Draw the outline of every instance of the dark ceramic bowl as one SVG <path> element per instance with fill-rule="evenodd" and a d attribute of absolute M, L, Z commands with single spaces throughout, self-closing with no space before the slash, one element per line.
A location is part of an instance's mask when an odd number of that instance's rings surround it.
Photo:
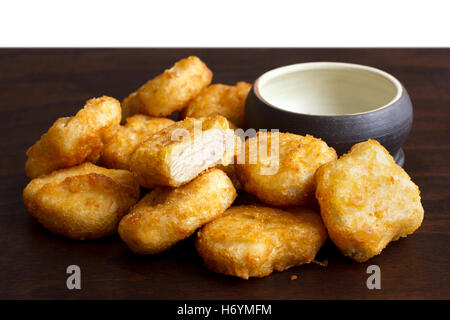
<path fill-rule="evenodd" d="M 322 139 L 335 149 L 339 155 L 346 152 L 356 143 L 370 139 L 376 139 L 389 151 L 399 165 L 404 164 L 404 154 L 401 148 L 410 131 L 413 119 L 412 105 L 406 90 L 396 78 L 385 72 L 375 68 L 354 64 L 331 62 L 316 62 L 291 65 L 278 68 L 265 73 L 256 80 L 246 102 L 246 124 L 248 128 L 263 129 L 278 129 L 282 132 L 290 132 L 303 135 L 309 134 Z"/>

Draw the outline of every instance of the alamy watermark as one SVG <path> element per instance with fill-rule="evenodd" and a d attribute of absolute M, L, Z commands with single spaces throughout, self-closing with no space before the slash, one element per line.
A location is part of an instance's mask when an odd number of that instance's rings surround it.
<path fill-rule="evenodd" d="M 366 273 L 371 275 L 367 278 L 366 285 L 369 290 L 377 289 L 381 289 L 381 270 L 379 266 L 377 265 L 371 265 L 367 267 Z"/>
<path fill-rule="evenodd" d="M 183 141 L 186 145 L 184 152 L 191 154 L 196 154 L 202 151 L 201 146 L 209 138 L 213 139 L 213 148 L 210 149 L 208 155 L 215 158 L 222 158 L 222 165 L 234 164 L 261 164 L 260 175 L 273 175 L 277 173 L 279 168 L 279 129 L 271 129 L 269 134 L 268 129 L 261 129 L 257 131 L 252 128 L 245 130 L 239 128 L 235 130 L 231 129 L 222 130 L 224 129 L 212 128 L 207 130 L 203 130 L 202 125 L 202 120 L 194 119 L 193 135 L 192 131 L 184 128 L 177 128 L 171 133 L 171 141 Z M 186 158 L 190 165 L 201 165 L 204 160 L 203 157 Z M 246 148 L 246 137 L 247 143 L 248 148 Z M 216 142 L 221 141 L 221 143 Z"/>
<path fill-rule="evenodd" d="M 66 273 L 71 275 L 67 278 L 66 283 L 66 285 L 69 290 L 77 289 L 81 289 L 81 270 L 79 266 L 77 265 L 69 265 L 66 270 Z"/>

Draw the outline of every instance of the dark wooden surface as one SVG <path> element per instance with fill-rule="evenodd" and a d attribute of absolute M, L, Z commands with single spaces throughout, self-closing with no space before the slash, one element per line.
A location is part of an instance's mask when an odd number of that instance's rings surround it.
<path fill-rule="evenodd" d="M 450 49 L 444 49 L 306 49 L 211 49 L 85 50 L 75 49 L 59 50 L 37 49 L 29 50 L 0 50 L 0 117 L 1 121 L 0 152 L 0 298 L 69 299 L 241 299 L 450 299 L 449 265 L 450 211 Z M 278 66 L 307 61 L 339 61 L 359 63 L 381 68 L 393 74 L 406 86 L 414 105 L 415 118 L 411 134 L 404 148 L 406 155 L 405 168 L 421 189 L 425 218 L 422 226 L 414 235 L 391 244 L 378 256 L 366 263 L 358 264 L 340 255 L 330 242 L 319 253 L 320 259 L 329 259 L 328 268 L 313 264 L 294 268 L 281 273 L 277 272 L 266 278 L 246 281 L 213 273 L 204 267 L 193 246 L 192 238 L 180 243 L 170 250 L 160 255 L 140 257 L 132 254 L 117 236 L 94 241 L 73 241 L 49 233 L 27 214 L 22 202 L 21 192 L 27 182 L 23 169 L 26 149 L 43 134 L 56 118 L 74 114 L 88 98 L 106 94 L 120 99 L 178 59 L 190 55 L 199 55 L 214 72 L 214 82 L 233 83 L 238 80 L 253 81 L 263 72 Z M 66 290 L 66 267 L 72 264 L 80 265 L 82 272 L 82 290 Z M 371 290 L 366 289 L 366 267 L 372 264 L 379 264 L 382 274 L 382 290 Z M 290 276 L 295 274 L 300 278 L 291 282 Z"/>

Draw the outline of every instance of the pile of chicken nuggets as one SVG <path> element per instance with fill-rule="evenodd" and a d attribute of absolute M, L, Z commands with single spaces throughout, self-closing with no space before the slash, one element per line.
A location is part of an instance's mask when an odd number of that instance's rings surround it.
<path fill-rule="evenodd" d="M 243 278 L 264 277 L 273 272 L 312 262 L 328 237 L 344 255 L 358 262 L 363 262 L 380 253 L 390 242 L 409 235 L 420 227 L 424 213 L 418 188 L 382 145 L 373 140 L 358 143 L 346 154 L 338 158 L 336 152 L 322 140 L 309 135 L 303 136 L 290 133 L 260 131 L 254 137 L 240 138 L 234 129 L 244 127 L 245 100 L 251 88 L 250 84 L 238 81 L 236 85 L 212 84 L 213 72 L 197 57 L 192 56 L 176 62 L 174 66 L 141 86 L 122 101 L 106 96 L 91 99 L 72 117 L 59 118 L 37 142 L 27 150 L 26 173 L 30 181 L 22 194 L 28 212 L 50 231 L 77 240 L 98 238 L 116 233 L 135 254 L 156 254 L 169 249 L 178 242 L 195 234 L 195 247 L 208 268 L 216 272 Z M 257 197 L 260 202 L 250 205 L 233 205 L 239 193 L 247 192 Z M 178 113 L 178 122 L 165 117 Z"/>

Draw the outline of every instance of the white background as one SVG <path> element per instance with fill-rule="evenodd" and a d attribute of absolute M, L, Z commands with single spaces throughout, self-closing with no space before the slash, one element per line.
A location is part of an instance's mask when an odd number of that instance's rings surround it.
<path fill-rule="evenodd" d="M 297 47 L 301 46 L 326 47 L 405 47 L 431 46 L 450 47 L 450 14 L 449 1 L 429 0 L 425 1 L 379 0 L 370 1 L 358 0 L 316 0 L 302 1 L 272 0 L 232 0 L 138 1 L 134 0 L 110 1 L 79 0 L 71 2 L 46 0 L 32 1 L 19 0 L 0 3 L 0 46 L 13 47 L 55 47 L 79 46 L 88 47 L 191 47 L 195 46 L 210 47 L 224 46 L 241 47 Z"/>

